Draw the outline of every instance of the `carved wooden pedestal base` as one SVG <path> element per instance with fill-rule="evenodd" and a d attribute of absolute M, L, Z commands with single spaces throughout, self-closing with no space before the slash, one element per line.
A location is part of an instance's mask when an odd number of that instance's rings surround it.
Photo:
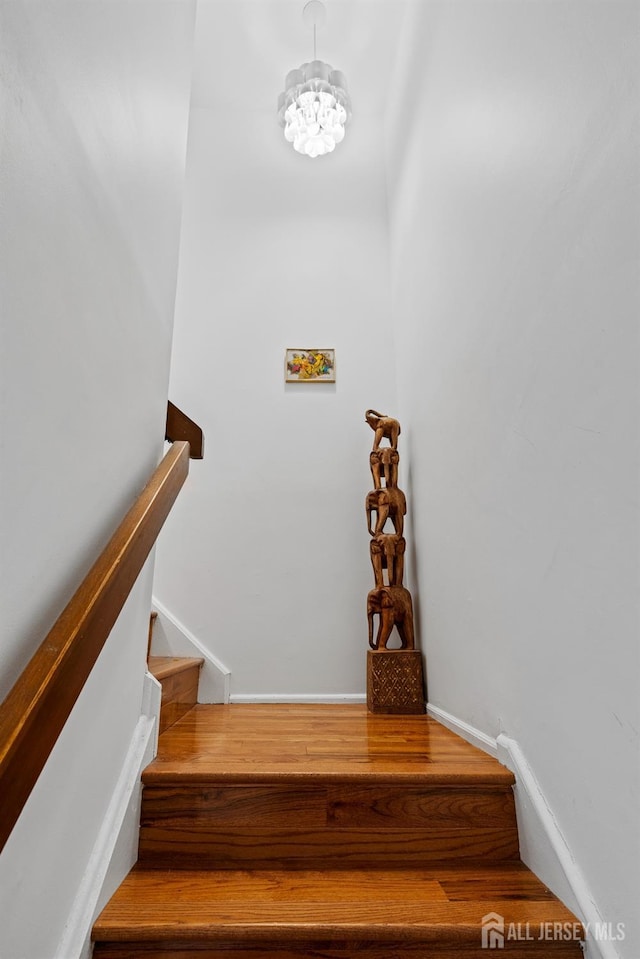
<path fill-rule="evenodd" d="M 373 651 L 369 650 L 367 656 L 367 704 L 369 711 L 376 713 L 399 714 L 421 714 L 425 712 L 424 686 L 421 654 L 419 650 L 401 650 Z"/>

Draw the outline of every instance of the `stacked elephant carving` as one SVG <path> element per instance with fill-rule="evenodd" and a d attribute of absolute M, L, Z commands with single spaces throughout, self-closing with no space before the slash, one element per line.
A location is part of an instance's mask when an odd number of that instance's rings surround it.
<path fill-rule="evenodd" d="M 398 485 L 399 452 L 397 447 L 401 429 L 398 420 L 369 409 L 364 417 L 374 432 L 373 448 L 370 454 L 370 466 L 374 489 L 367 494 L 365 503 L 370 543 L 370 554 L 375 584 L 367 598 L 368 631 L 370 648 L 367 652 L 367 704 L 370 711 L 376 713 L 414 714 L 424 713 L 425 707 L 422 655 L 415 647 L 412 596 L 403 584 L 405 551 L 404 520 L 407 510 L 406 497 Z"/>
<path fill-rule="evenodd" d="M 376 587 L 368 593 L 367 610 L 370 648 L 385 652 L 395 626 L 403 649 L 414 649 L 413 611 L 411 593 L 403 586 L 405 542 L 403 534 L 406 511 L 406 497 L 397 485 L 399 457 L 397 446 L 401 429 L 398 420 L 368 409 L 364 418 L 374 432 L 373 448 L 370 454 L 370 466 L 374 487 L 367 495 L 365 504 L 370 541 L 370 554 Z M 374 637 L 374 619 L 377 615 L 379 619 L 377 632 Z"/>

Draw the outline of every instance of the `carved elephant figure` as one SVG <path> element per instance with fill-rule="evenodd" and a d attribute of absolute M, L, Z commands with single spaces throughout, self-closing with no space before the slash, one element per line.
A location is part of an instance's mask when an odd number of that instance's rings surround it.
<path fill-rule="evenodd" d="M 404 563 L 404 556 L 406 545 L 405 539 L 397 534 L 386 534 L 382 533 L 373 537 L 370 541 L 370 553 L 375 579 L 376 587 L 385 587 L 383 571 L 387 570 L 388 586 L 402 586 Z"/>
<path fill-rule="evenodd" d="M 372 649 L 386 649 L 389 638 L 395 625 L 399 634 L 403 649 L 414 649 L 413 613 L 411 595 L 406 588 L 399 586 L 378 587 L 369 592 L 367 599 L 367 608 L 369 639 L 369 644 Z M 373 617 L 378 614 L 380 620 L 376 637 L 374 638 Z"/>
<path fill-rule="evenodd" d="M 406 500 L 403 492 L 399 489 L 391 487 L 374 490 L 367 494 L 365 505 L 366 509 L 368 529 L 372 536 L 382 533 L 387 519 L 391 518 L 395 532 L 401 537 L 403 533 L 403 518 L 406 513 Z M 372 512 L 376 512 L 376 522 L 375 529 L 371 527 Z"/>
<path fill-rule="evenodd" d="M 395 419 L 370 409 L 365 412 L 365 420 L 375 432 L 373 448 L 374 451 L 378 449 L 383 438 L 389 439 L 390 445 L 393 449 L 397 448 L 398 437 L 401 432 L 400 423 Z"/>
<path fill-rule="evenodd" d="M 373 450 L 370 454 L 370 466 L 375 489 L 380 489 L 382 485 L 382 478 L 384 478 L 386 487 L 397 487 L 398 473 L 399 454 L 397 450 L 389 447 L 385 447 L 381 449 Z"/>

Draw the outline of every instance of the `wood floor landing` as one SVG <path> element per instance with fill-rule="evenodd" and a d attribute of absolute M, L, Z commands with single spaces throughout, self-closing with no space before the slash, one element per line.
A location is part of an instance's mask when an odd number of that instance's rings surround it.
<path fill-rule="evenodd" d="M 196 706 L 161 737 L 157 759 L 144 771 L 144 784 L 166 783 L 174 777 L 181 781 L 244 781 L 247 777 L 276 780 L 310 780 L 314 778 L 369 782 L 394 781 L 423 783 L 433 778 L 441 782 L 461 782 L 482 776 L 483 781 L 510 786 L 514 781 L 513 775 L 493 758 L 472 746 L 428 716 L 391 716 L 370 714 L 364 705 L 241 705 Z"/>

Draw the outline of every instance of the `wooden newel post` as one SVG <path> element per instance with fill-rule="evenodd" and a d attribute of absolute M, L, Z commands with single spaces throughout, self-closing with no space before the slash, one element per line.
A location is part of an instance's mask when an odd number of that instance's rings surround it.
<path fill-rule="evenodd" d="M 403 585 L 405 542 L 403 534 L 406 499 L 404 494 L 397 486 L 399 455 L 396 447 L 401 430 L 398 420 L 368 409 L 364 419 L 374 431 L 373 449 L 370 455 L 370 466 L 375 489 L 367 494 L 365 505 L 370 541 L 370 553 L 375 583 L 367 598 L 369 649 L 367 655 L 367 706 L 372 713 L 409 714 L 425 713 L 424 683 L 421 652 L 415 648 L 412 596 Z M 394 530 L 384 532 L 389 520 Z M 394 648 L 387 645 L 393 636 Z M 398 649 L 396 635 L 401 643 Z"/>

